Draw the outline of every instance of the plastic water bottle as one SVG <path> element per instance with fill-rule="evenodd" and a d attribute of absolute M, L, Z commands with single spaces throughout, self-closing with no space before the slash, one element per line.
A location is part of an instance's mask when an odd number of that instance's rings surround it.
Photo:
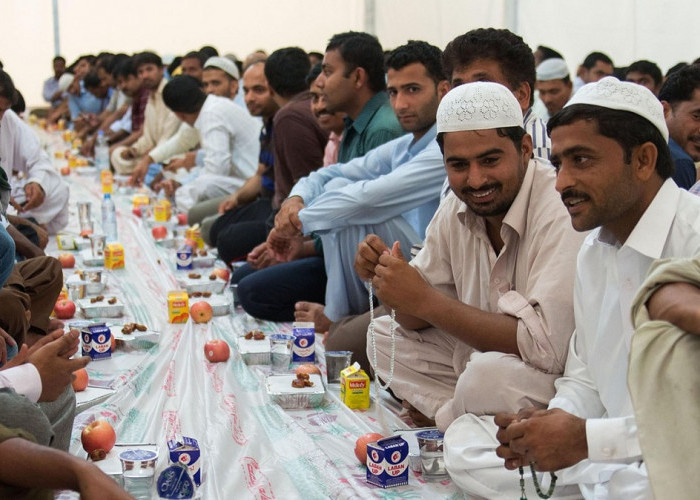
<path fill-rule="evenodd" d="M 117 229 L 116 210 L 114 202 L 111 198 L 111 193 L 105 193 L 101 208 L 102 214 L 102 229 L 108 242 L 118 241 Z"/>
<path fill-rule="evenodd" d="M 94 158 L 95 164 L 98 170 L 105 170 L 109 169 L 109 146 L 107 142 L 107 138 L 104 136 L 104 132 L 100 130 L 96 139 L 95 152 Z"/>

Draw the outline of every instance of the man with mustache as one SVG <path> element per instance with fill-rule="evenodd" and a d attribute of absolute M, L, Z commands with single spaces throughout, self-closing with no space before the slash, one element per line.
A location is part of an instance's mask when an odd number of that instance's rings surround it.
<path fill-rule="evenodd" d="M 474 82 L 455 87 L 443 99 L 437 113 L 437 131 L 451 192 L 444 199 L 428 228 L 424 247 L 409 265 L 395 246 L 391 249 L 371 235 L 358 248 L 355 267 L 361 279 L 371 280 L 383 305 L 396 311 L 395 357 L 389 316 L 380 317 L 368 335 L 367 354 L 372 361 L 376 342 L 376 373 L 402 401 L 417 425 L 425 424 L 431 418 L 443 432 L 454 419 L 466 413 L 494 414 L 504 408 L 518 409 L 526 402 L 543 408 L 554 393 L 553 381 L 563 372 L 567 346 L 573 327 L 573 282 L 575 259 L 582 237 L 569 227 L 567 214 L 554 189 L 555 173 L 547 161 L 532 157 L 532 138 L 524 131 L 522 110 L 511 90 L 494 82 Z"/>
<path fill-rule="evenodd" d="M 564 375 L 556 383 L 556 394 L 545 411 L 527 407 L 519 412 L 496 415 L 492 423 L 469 414 L 456 420 L 445 435 L 446 465 L 453 479 L 468 492 L 488 497 L 491 490 L 512 497 L 519 493 L 517 468 L 522 467 L 539 471 L 557 471 L 556 493 L 577 486 L 583 498 L 651 498 L 645 456 L 658 450 L 641 448 L 628 385 L 628 362 L 634 332 L 630 307 L 653 262 L 662 258 L 695 256 L 700 250 L 700 200 L 677 186 L 671 178 L 673 167 L 667 142 L 669 134 L 661 104 L 647 88 L 610 77 L 584 87 L 547 123 L 552 142 L 552 163 L 558 171 L 556 185 L 576 231 L 590 231 L 578 254 L 574 292 L 575 332 L 570 343 Z M 492 450 L 494 433 L 500 445 L 496 451 L 505 460 L 506 472 Z M 664 491 L 663 498 L 692 498 L 692 492 L 679 497 Z M 675 427 L 677 433 L 687 432 L 684 427 Z M 532 483 L 527 472 L 525 482 Z"/>
<path fill-rule="evenodd" d="M 681 187 L 687 189 L 691 188 L 695 183 L 697 175 L 694 162 L 700 161 L 700 65 L 690 65 L 670 75 L 658 94 L 664 108 L 664 114 L 670 137 L 669 146 L 675 169 L 673 176 L 674 181 Z M 698 193 L 697 187 L 693 192 Z"/>

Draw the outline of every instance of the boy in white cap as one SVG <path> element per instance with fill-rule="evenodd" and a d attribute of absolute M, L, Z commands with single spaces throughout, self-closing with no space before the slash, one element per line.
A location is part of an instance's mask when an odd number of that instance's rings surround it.
<path fill-rule="evenodd" d="M 678 188 L 671 178 L 673 168 L 667 144 L 668 134 L 660 102 L 645 87 L 608 77 L 583 87 L 547 125 L 552 139 L 552 162 L 558 172 L 556 186 L 576 228 L 580 232 L 595 229 L 585 240 L 578 255 L 574 301 L 576 331 L 570 343 L 564 376 L 555 383 L 557 391 L 547 410 L 523 409 L 517 414 L 496 414 L 495 423 L 468 414 L 455 421 L 446 434 L 446 464 L 453 478 L 464 489 L 490 498 L 489 490 L 513 496 L 519 492 L 518 474 L 498 468 L 499 461 L 485 443 L 494 443 L 494 433 L 501 444 L 496 451 L 508 469 L 531 468 L 540 471 L 558 471 L 558 485 L 577 485 L 585 498 L 652 498 L 627 385 L 629 346 L 634 331 L 629 307 L 651 264 L 658 258 L 694 256 L 700 251 L 700 199 Z"/>
<path fill-rule="evenodd" d="M 538 92 L 539 99 L 547 110 L 541 118 L 546 122 L 549 118 L 562 109 L 571 96 L 573 87 L 568 68 L 564 59 L 558 58 L 550 58 L 539 64 L 536 69 L 536 80 L 535 87 Z M 533 108 L 537 107 L 537 102 Z"/>
<path fill-rule="evenodd" d="M 573 283 L 575 257 L 583 237 L 572 230 L 554 189 L 555 172 L 546 161 L 532 157 L 532 140 L 523 128 L 522 111 L 511 90 L 494 82 L 477 82 L 453 88 L 441 102 L 437 114 L 437 130 L 451 192 L 444 199 L 427 229 L 425 246 L 408 265 L 395 244 L 391 255 L 377 250 L 384 245 L 371 235 L 359 245 L 354 268 L 363 280 L 371 280 L 382 304 L 396 310 L 395 356 L 392 349 L 391 320 L 388 315 L 377 319 L 368 334 L 367 353 L 376 373 L 406 405 L 415 423 L 422 416 L 435 419 L 441 431 L 463 413 L 492 414 L 507 408 L 519 409 L 524 403 L 545 406 L 554 393 L 553 382 L 563 371 L 568 342 L 573 330 Z"/>

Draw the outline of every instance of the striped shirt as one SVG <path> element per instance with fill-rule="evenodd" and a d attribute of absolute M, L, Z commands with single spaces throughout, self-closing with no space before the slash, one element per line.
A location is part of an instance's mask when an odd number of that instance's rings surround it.
<path fill-rule="evenodd" d="M 525 114 L 524 119 L 524 129 L 532 137 L 533 145 L 533 156 L 549 160 L 551 151 L 551 142 L 547 132 L 545 123 L 534 114 L 531 107 Z"/>

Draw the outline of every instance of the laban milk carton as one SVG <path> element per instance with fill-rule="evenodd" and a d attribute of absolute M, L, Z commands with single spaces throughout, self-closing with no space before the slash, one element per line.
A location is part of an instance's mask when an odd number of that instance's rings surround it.
<path fill-rule="evenodd" d="M 170 323 L 186 323 L 189 317 L 189 300 L 188 293 L 184 290 L 174 290 L 169 292 L 167 301 L 168 305 L 168 317 Z"/>
<path fill-rule="evenodd" d="M 313 322 L 294 322 L 292 334 L 293 334 L 295 338 L 292 350 L 292 363 L 315 363 L 315 330 Z"/>
<path fill-rule="evenodd" d="M 192 478 L 197 486 L 201 486 L 201 463 L 200 448 L 196 439 L 184 436 L 176 436 L 176 438 L 168 441 L 169 458 L 172 463 L 178 463 L 186 466 Z"/>
<path fill-rule="evenodd" d="M 361 369 L 359 363 L 355 362 L 354 364 L 346 368 L 340 372 L 340 397 L 342 402 L 351 409 L 367 409 L 370 405 L 370 383 L 369 378 L 365 371 Z"/>
<path fill-rule="evenodd" d="M 93 360 L 106 359 L 111 358 L 111 343 L 112 337 L 110 329 L 103 323 L 96 323 L 85 326 L 81 329 L 82 351 L 82 356 L 88 356 Z"/>
<path fill-rule="evenodd" d="M 409 460 L 408 462 L 409 450 L 408 443 L 400 436 L 391 436 L 393 437 L 384 438 L 367 445 L 367 469 L 366 478 L 367 482 L 383 488 L 387 488 L 404 485 L 408 485 Z"/>
<path fill-rule="evenodd" d="M 187 245 L 184 245 L 176 251 L 176 268 L 179 270 L 189 270 L 193 269 L 193 255 L 192 248 Z"/>
<path fill-rule="evenodd" d="M 123 246 L 119 243 L 109 243 L 105 246 L 104 255 L 104 264 L 106 269 L 121 269 L 125 267 L 125 257 L 124 250 Z"/>

